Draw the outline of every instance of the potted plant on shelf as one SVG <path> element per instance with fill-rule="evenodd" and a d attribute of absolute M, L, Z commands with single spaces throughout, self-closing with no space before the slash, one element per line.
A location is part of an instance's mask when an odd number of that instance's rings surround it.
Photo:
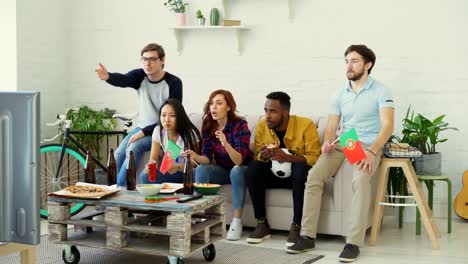
<path fill-rule="evenodd" d="M 202 13 L 201 10 L 197 10 L 196 15 L 196 16 L 198 23 L 199 26 L 204 26 L 205 24 L 205 18 Z"/>
<path fill-rule="evenodd" d="M 182 0 L 166 0 L 168 1 L 163 4 L 168 7 L 170 11 L 174 11 L 176 14 L 176 25 L 179 26 L 184 26 L 186 25 L 186 21 L 185 6 L 189 5 Z"/>

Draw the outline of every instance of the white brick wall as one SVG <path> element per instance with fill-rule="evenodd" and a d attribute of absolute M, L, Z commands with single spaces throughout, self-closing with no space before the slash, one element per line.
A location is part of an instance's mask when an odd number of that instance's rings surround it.
<path fill-rule="evenodd" d="M 17 63 L 16 58 L 16 49 L 17 44 L 16 37 L 16 0 L 4 0 L 0 2 L 0 30 L 2 37 L 0 47 L 0 57 L 2 61 L 0 64 L 0 76 L 1 80 L 0 85 L 0 91 L 12 91 L 17 90 L 17 74 L 16 67 Z"/>
<path fill-rule="evenodd" d="M 450 131 L 445 134 L 450 140 L 437 148 L 443 152 L 443 171 L 450 175 L 454 185 L 454 195 L 461 189 L 461 173 L 468 168 L 468 144 L 466 140 L 468 128 L 464 112 L 464 102 L 468 92 L 468 55 L 467 18 L 468 2 L 461 0 L 406 1 L 398 0 L 388 2 L 365 0 L 346 2 L 320 0 L 316 1 L 292 1 L 293 21 L 288 21 L 287 0 L 225 1 L 229 18 L 240 19 L 252 29 L 242 34 L 242 56 L 235 55 L 234 36 L 226 32 L 189 32 L 184 35 L 182 56 L 177 55 L 174 34 L 168 28 L 174 25 L 174 16 L 163 6 L 162 1 L 141 0 L 137 3 L 126 0 L 38 1 L 20 1 L 21 13 L 18 19 L 29 26 L 19 27 L 19 62 L 27 65 L 19 65 L 19 85 L 44 90 L 43 101 L 47 102 L 47 115 L 64 107 L 86 103 L 100 107 L 109 106 L 124 112 L 134 111 L 137 107 L 134 93 L 130 90 L 113 89 L 97 80 L 93 71 L 98 62 L 102 62 L 112 71 L 124 72 L 138 66 L 139 52 L 146 43 L 157 42 L 166 48 L 166 69 L 182 78 L 184 85 L 184 104 L 189 112 L 200 111 L 210 92 L 218 87 L 234 91 L 241 113 L 262 113 L 264 97 L 269 91 L 284 90 L 292 96 L 293 112 L 301 114 L 312 113 L 327 114 L 329 96 L 345 82 L 343 52 L 352 43 L 365 43 L 375 51 L 378 58 L 372 75 L 390 87 L 396 99 L 396 129 L 401 130 L 400 121 L 410 103 L 415 110 L 432 118 L 447 113 L 446 120 L 460 129 L 460 133 Z M 192 0 L 188 9 L 190 22 L 195 24 L 194 13 L 200 7 L 209 20 L 209 9 L 220 1 Z M 444 187 L 435 189 L 436 199 L 443 203 L 446 198 Z M 28 45 L 35 45 L 31 50 Z"/>
<path fill-rule="evenodd" d="M 42 1 L 22 0 L 17 2 L 17 13 L 18 54 L 17 58 L 18 66 L 18 90 L 32 90 L 41 92 L 41 122 L 42 120 L 41 132 L 43 137 L 47 135 L 55 135 L 57 128 L 45 128 L 44 123 L 53 121 L 57 113 L 63 112 L 64 107 L 71 98 L 68 95 L 68 89 L 70 77 L 70 57 L 73 52 L 69 46 L 69 24 L 68 20 L 69 12 L 69 5 L 67 1 L 59 0 L 46 0 Z"/>

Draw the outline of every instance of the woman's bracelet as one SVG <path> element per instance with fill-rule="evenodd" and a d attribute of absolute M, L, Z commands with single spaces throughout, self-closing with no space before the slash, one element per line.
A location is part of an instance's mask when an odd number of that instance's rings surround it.
<path fill-rule="evenodd" d="M 376 154 L 377 153 L 375 153 L 368 148 L 369 149 L 365 149 L 368 151 L 372 154 L 373 154 L 375 158 Z"/>

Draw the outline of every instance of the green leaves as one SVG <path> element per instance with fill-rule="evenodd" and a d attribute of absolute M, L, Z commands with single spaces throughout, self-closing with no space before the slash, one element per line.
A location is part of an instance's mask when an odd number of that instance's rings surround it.
<path fill-rule="evenodd" d="M 414 117 L 414 111 L 410 111 L 411 105 L 407 111 L 406 117 L 404 118 L 402 123 L 403 127 L 402 134 L 403 132 L 403 137 L 401 142 L 408 143 L 413 146 L 417 147 L 423 154 L 428 154 L 436 152 L 436 144 L 445 142 L 448 138 L 440 138 L 440 132 L 447 130 L 453 130 L 460 131 L 454 127 L 449 127 L 447 122 L 444 122 L 445 115 L 439 116 L 432 121 L 427 118 L 419 113 Z"/>
<path fill-rule="evenodd" d="M 112 116 L 117 112 L 112 109 L 106 108 L 102 110 L 95 110 L 86 105 L 82 105 L 82 106 L 68 110 L 66 114 L 66 118 L 72 121 L 72 125 L 71 129 L 74 131 L 110 131 L 114 130 L 117 124 L 115 119 L 112 119 Z M 102 138 L 102 136 L 90 135 L 82 135 L 76 134 L 75 137 L 84 145 L 88 148 L 96 151 L 98 147 L 98 143 Z"/>
<path fill-rule="evenodd" d="M 168 7 L 170 11 L 174 11 L 176 13 L 185 13 L 185 7 L 186 5 L 187 7 L 188 3 L 184 3 L 183 0 L 168 0 L 168 1 L 164 3 L 164 6 Z"/>
<path fill-rule="evenodd" d="M 432 121 L 420 114 L 415 115 L 410 106 L 409 105 L 405 117 L 402 121 L 402 136 L 401 138 L 393 134 L 388 141 L 392 142 L 407 143 L 412 146 L 416 147 L 424 154 L 428 154 L 436 152 L 436 144 L 445 142 L 448 138 L 441 138 L 440 133 L 446 130 L 454 130 L 458 131 L 458 129 L 454 127 L 449 127 L 447 122 L 444 122 L 445 115 L 440 115 Z M 387 192 L 393 195 L 397 194 L 402 195 L 407 195 L 408 192 L 407 187 L 407 180 L 401 168 L 392 168 L 391 167 L 387 185 Z M 391 202 L 395 202 L 396 198 L 390 198 Z"/>
<path fill-rule="evenodd" d="M 201 10 L 198 9 L 196 13 L 196 18 L 204 18 L 203 14 L 202 14 Z"/>

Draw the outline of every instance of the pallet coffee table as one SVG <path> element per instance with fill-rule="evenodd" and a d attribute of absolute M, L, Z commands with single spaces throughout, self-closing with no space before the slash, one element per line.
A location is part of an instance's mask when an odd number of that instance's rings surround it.
<path fill-rule="evenodd" d="M 48 197 L 49 222 L 48 227 L 49 241 L 66 245 L 62 255 L 65 263 L 78 263 L 80 256 L 77 246 L 112 249 L 121 251 L 168 256 L 168 263 L 183 263 L 182 259 L 201 249 L 206 260 L 211 261 L 215 258 L 216 251 L 213 242 L 225 237 L 226 232 L 225 225 L 225 217 L 224 200 L 222 196 L 216 195 L 205 196 L 200 199 L 185 203 L 178 203 L 172 200 L 159 203 L 145 203 L 143 197 L 135 191 L 123 190 L 114 195 L 97 200 L 55 197 Z M 105 208 L 103 220 L 71 219 L 69 213 L 71 203 L 82 203 Z M 67 230 L 67 225 L 72 225 L 76 227 L 86 227 L 87 232 L 75 232 Z"/>

